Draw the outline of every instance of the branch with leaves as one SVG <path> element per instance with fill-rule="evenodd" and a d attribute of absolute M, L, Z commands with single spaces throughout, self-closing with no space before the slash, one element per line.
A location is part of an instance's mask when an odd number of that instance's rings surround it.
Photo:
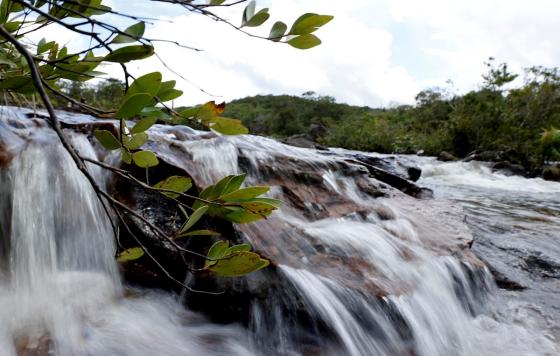
<path fill-rule="evenodd" d="M 202 270 L 229 277 L 240 276 L 266 267 L 269 263 L 245 244 L 230 246 L 228 241 L 217 241 L 205 255 L 183 248 L 178 241 L 197 235 L 218 236 L 215 232 L 198 227 L 203 216 L 218 217 L 237 224 L 250 223 L 267 217 L 280 207 L 280 201 L 262 196 L 268 192 L 268 187 L 243 187 L 245 175 L 228 176 L 207 187 L 198 195 L 190 194 L 193 184 L 189 177 L 171 176 L 151 186 L 149 179 L 150 171 L 159 164 L 157 153 L 143 148 L 148 141 L 150 128 L 157 123 L 172 125 L 187 125 L 195 122 L 219 134 L 234 135 L 249 133 L 240 120 L 223 117 L 225 105 L 212 102 L 179 111 L 172 110 L 167 103 L 179 98 L 184 93 L 177 89 L 175 80 L 164 81 L 160 72 L 149 73 L 135 78 L 128 72 L 128 63 L 145 59 L 155 55 L 154 42 L 168 42 L 187 49 L 200 50 L 174 41 L 145 37 L 146 25 L 158 20 L 115 11 L 98 0 L 0 0 L 0 91 L 24 99 L 38 95 L 49 116 L 49 122 L 78 168 L 91 184 L 112 223 L 115 215 L 139 246 L 118 252 L 118 259 L 122 264 L 146 255 L 170 278 L 185 288 L 189 288 L 170 275 L 124 221 L 123 214 L 127 214 L 141 221 L 159 238 L 167 242 L 180 253 L 201 259 Z M 212 0 L 208 2 L 181 0 L 151 0 L 157 2 L 167 2 L 226 24 L 250 36 L 303 49 L 312 48 L 322 43 L 314 32 L 332 20 L 332 16 L 309 13 L 300 16 L 289 29 L 281 20 L 273 24 L 268 37 L 256 35 L 246 30 L 264 25 L 270 17 L 269 8 L 257 9 L 255 1 L 240 1 Z M 99 187 L 89 172 L 85 162 L 95 164 L 144 189 L 157 192 L 174 203 L 184 216 L 184 221 L 179 229 L 169 236 L 143 216 Z M 49 93 L 95 116 L 114 119 L 118 124 L 114 130 L 97 130 L 92 133 L 105 150 L 119 152 L 122 163 L 120 167 L 114 167 L 102 162 L 80 156 L 62 130 Z M 64 81 L 85 82 L 105 75 L 96 69 L 106 63 L 118 64 L 123 70 L 125 91 L 121 99 L 111 111 L 74 98 L 64 91 Z M 89 45 L 74 52 L 56 41 L 43 38 L 37 43 L 30 42 L 27 37 L 34 32 L 47 32 L 50 26 L 62 26 L 65 30 L 89 39 Z M 214 9 L 244 5 L 240 25 L 236 25 L 217 14 Z M 106 15 L 113 15 L 137 21 L 124 29 L 115 26 Z M 146 179 L 142 180 L 132 175 L 130 168 L 134 166 L 146 170 Z"/>

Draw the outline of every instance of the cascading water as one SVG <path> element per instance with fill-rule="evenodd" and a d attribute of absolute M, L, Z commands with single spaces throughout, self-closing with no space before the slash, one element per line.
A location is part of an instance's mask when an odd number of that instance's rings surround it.
<path fill-rule="evenodd" d="M 51 143 L 57 138 L 47 134 L 40 143 L 28 145 L 0 175 L 0 199 L 2 235 L 2 279 L 0 283 L 0 356 L 27 355 L 31 351 L 35 355 L 47 355 L 50 349 L 60 356 L 97 355 L 213 355 L 250 354 L 248 347 L 243 345 L 244 337 L 237 327 L 222 327 L 206 323 L 203 318 L 185 310 L 175 297 L 152 292 L 135 291 L 133 297 L 124 298 L 117 266 L 114 258 L 115 248 L 113 233 L 96 195 L 62 147 Z M 84 156 L 95 156 L 95 151 L 84 136 L 74 136 L 73 143 Z M 103 174 L 94 167 L 89 168 L 103 185 Z"/>
<path fill-rule="evenodd" d="M 281 272 L 294 287 L 286 292 L 299 294 L 312 318 L 319 320 L 331 332 L 332 339 L 319 341 L 317 352 L 324 355 L 438 355 L 552 355 L 558 351 L 554 343 L 540 334 L 504 320 L 493 320 L 494 285 L 489 274 L 452 257 L 436 257 L 415 230 L 422 215 L 415 216 L 393 204 L 392 199 L 372 199 L 363 194 L 352 179 L 342 177 L 328 168 L 334 158 L 323 156 L 315 151 L 290 147 L 265 138 L 245 137 L 241 138 L 219 138 L 204 144 L 185 142 L 186 151 L 192 153 L 195 165 L 199 162 L 203 167 L 200 178 L 207 184 L 224 175 L 248 171 L 251 183 L 266 180 L 268 173 L 262 174 L 263 167 L 271 166 L 285 158 L 302 160 L 320 173 L 331 194 L 339 193 L 363 205 L 369 205 L 391 218 L 370 214 L 364 218 L 352 215 L 340 218 L 311 221 L 302 217 L 301 211 L 287 205 L 276 217 L 285 225 L 293 226 L 304 234 L 291 234 L 287 238 L 278 236 L 278 221 L 263 221 L 243 230 L 250 241 L 253 234 L 273 236 L 274 243 L 279 250 L 289 250 L 293 240 L 306 244 L 305 239 L 316 239 L 320 244 L 309 243 L 308 254 L 299 261 L 298 267 L 280 266 Z M 364 274 L 362 284 L 370 278 L 388 289 L 398 286 L 403 289 L 378 300 L 341 284 L 337 278 L 316 269 L 311 259 L 319 247 L 324 250 L 336 251 L 336 257 L 362 257 L 375 271 L 375 275 Z M 297 338 L 279 330 L 262 329 L 263 322 L 283 327 L 289 326 L 294 315 L 270 312 L 271 304 L 281 304 L 294 299 L 282 294 L 275 301 L 253 308 L 253 328 L 254 336 L 283 355 L 313 352 L 299 347 Z M 232 152 L 238 152 L 247 162 L 242 169 L 232 162 L 238 162 L 238 157 L 232 157 Z M 274 198 L 290 201 L 279 189 L 273 191 Z M 215 177 L 210 172 L 219 172 Z"/>
<path fill-rule="evenodd" d="M 532 325 L 530 315 L 523 319 L 509 317 L 499 308 L 504 296 L 496 292 L 491 275 L 475 258 L 461 252 L 466 228 L 450 218 L 457 209 L 445 202 L 416 200 L 374 180 L 363 169 L 343 163 L 343 154 L 326 156 L 316 151 L 289 147 L 269 139 L 249 136 L 200 139 L 200 133 L 184 130 L 181 140 L 170 128 L 157 126 L 151 131 L 152 145 L 158 145 L 164 157 L 166 148 L 175 147 L 186 157 L 169 154 L 163 158 L 187 169 L 199 184 L 209 184 L 226 175 L 247 171 L 249 183 L 265 182 L 273 187 L 270 194 L 287 202 L 270 220 L 239 227 L 239 231 L 261 251 L 272 254 L 279 264 L 274 275 L 268 270 L 247 277 L 247 288 L 258 288 L 263 279 L 274 277 L 273 291 L 251 301 L 245 328 L 239 325 L 217 325 L 183 308 L 179 297 L 137 289 L 124 298 L 114 257 L 112 230 L 92 190 L 66 154 L 58 145 L 30 145 L 0 174 L 1 240 L 3 281 L 0 296 L 0 355 L 15 355 L 33 343 L 50 343 L 56 355 L 388 355 L 489 355 L 555 355 L 560 351 L 554 340 Z M 96 155 L 84 135 L 72 138 L 82 154 Z M 104 185 L 104 174 L 94 170 L 97 179 Z M 364 189 L 367 184 L 378 186 L 376 191 Z"/>

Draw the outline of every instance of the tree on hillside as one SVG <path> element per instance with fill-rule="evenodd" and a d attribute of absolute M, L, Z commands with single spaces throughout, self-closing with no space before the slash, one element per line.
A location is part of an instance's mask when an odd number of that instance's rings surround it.
<path fill-rule="evenodd" d="M 245 175 L 229 176 L 203 190 L 199 195 L 190 194 L 192 183 L 189 177 L 171 176 L 154 185 L 149 184 L 147 177 L 151 169 L 159 164 L 157 153 L 142 148 L 148 139 L 147 130 L 157 122 L 178 125 L 196 122 L 218 133 L 227 135 L 248 133 L 240 120 L 223 117 L 224 106 L 212 102 L 179 111 L 174 110 L 167 104 L 182 95 L 174 80 L 163 80 L 161 72 L 154 72 L 135 77 L 128 70 L 129 63 L 157 55 L 153 44 L 168 40 L 150 38 L 145 35 L 146 26 L 159 20 L 115 11 L 98 0 L 0 0 L 0 89 L 11 96 L 12 102 L 37 96 L 48 113 L 50 125 L 57 134 L 62 144 L 96 192 L 110 219 L 114 213 L 136 241 L 139 246 L 119 252 L 119 260 L 126 261 L 145 255 L 153 258 L 150 252 L 126 225 L 123 214 L 127 214 L 140 220 L 159 238 L 174 247 L 179 254 L 200 258 L 201 269 L 223 276 L 240 276 L 268 266 L 268 261 L 251 251 L 251 247 L 244 244 L 230 247 L 227 241 L 217 241 L 205 256 L 186 249 L 180 241 L 194 235 L 215 235 L 212 231 L 195 229 L 202 215 L 216 216 L 235 223 L 248 223 L 268 216 L 281 205 L 278 200 L 260 197 L 269 190 L 266 186 L 241 188 Z M 302 49 L 312 48 L 322 43 L 314 32 L 331 20 L 332 16 L 309 13 L 300 16 L 291 26 L 279 21 L 272 25 L 268 36 L 258 36 L 249 30 L 262 25 L 270 18 L 269 8 L 257 8 L 255 1 L 239 0 L 211 0 L 207 2 L 184 0 L 153 0 L 154 3 L 171 3 L 181 10 L 207 17 L 253 37 Z M 92 177 L 86 162 L 108 169 L 128 182 L 158 193 L 175 203 L 184 216 L 183 226 L 170 237 L 143 216 L 103 190 Z M 80 156 L 63 131 L 53 104 L 53 98 L 93 115 L 117 120 L 117 130 L 96 130 L 94 134 L 99 143 L 109 151 L 119 151 L 124 169 Z M 43 38 L 37 43 L 30 42 L 29 36 L 34 33 L 49 34 L 48 29 L 53 26 L 59 26 L 86 39 L 89 45 L 74 51 L 52 38 Z M 100 65 L 109 63 L 120 66 L 123 76 L 124 92 L 120 90 L 121 82 L 110 80 L 98 85 L 98 90 L 84 90 L 83 83 L 103 75 L 97 70 Z M 219 14 L 219 8 L 242 6 L 240 25 L 233 23 Z M 132 24 L 124 29 L 114 25 L 116 17 L 127 19 Z M 146 170 L 146 180 L 140 179 L 131 172 L 132 168 Z M 183 44 L 172 42 L 186 50 L 198 50 Z M 175 279 L 178 284 L 189 287 Z"/>

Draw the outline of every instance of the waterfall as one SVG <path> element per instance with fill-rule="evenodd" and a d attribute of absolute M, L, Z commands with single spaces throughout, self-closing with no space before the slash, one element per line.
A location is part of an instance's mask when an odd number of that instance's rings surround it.
<path fill-rule="evenodd" d="M 110 223 L 95 193 L 83 175 L 78 171 L 69 155 L 56 141 L 56 137 L 48 134 L 29 145 L 6 168 L 0 171 L 0 267 L 0 355 L 7 356 L 34 354 L 47 355 L 49 349 L 59 356 L 130 355 L 251 355 L 239 328 L 234 326 L 226 327 L 210 324 L 201 317 L 184 309 L 177 297 L 156 292 L 140 290 L 130 290 L 131 297 L 124 298 L 118 268 L 114 257 L 116 248 Z M 95 151 L 85 136 L 72 135 L 73 144 L 83 156 L 96 157 Z M 90 171 L 103 187 L 106 183 L 106 174 L 94 166 L 89 166 Z"/>
<path fill-rule="evenodd" d="M 555 344 L 535 330 L 528 330 L 506 320 L 495 321 L 496 289 L 489 271 L 453 256 L 439 256 L 433 252 L 433 242 L 443 235 L 460 234 L 458 227 L 442 233 L 426 218 L 445 220 L 447 206 L 439 209 L 426 200 L 418 205 L 437 211 L 430 216 L 421 212 L 422 208 L 409 209 L 417 203 L 399 196 L 372 199 L 359 188 L 355 179 L 340 174 L 340 157 L 326 156 L 317 151 L 286 146 L 270 139 L 259 137 L 221 137 L 201 143 L 197 141 L 176 142 L 165 128 L 162 139 L 182 146 L 193 158 L 188 166 L 196 178 L 208 185 L 225 175 L 247 172 L 249 184 L 294 179 L 285 169 L 295 161 L 321 177 L 327 194 L 344 196 L 358 204 L 377 212 L 362 216 L 356 213 L 336 218 L 306 219 L 300 207 L 293 206 L 283 190 L 273 185 L 270 195 L 285 202 L 285 206 L 270 219 L 239 228 L 250 242 L 265 251 L 274 246 L 275 250 L 306 253 L 296 256 L 283 256 L 287 264 L 278 266 L 285 281 L 281 290 L 273 292 L 272 300 L 253 304 L 251 330 L 254 343 L 274 354 L 285 355 L 317 353 L 323 355 L 420 355 L 424 356 L 471 355 L 545 355 L 557 350 Z M 333 252 L 335 269 L 345 269 L 344 262 L 359 258 L 367 263 L 359 281 L 347 281 L 331 268 L 318 267 L 315 258 L 322 251 Z M 379 299 L 365 293 L 363 289 L 355 288 L 356 283 L 364 285 L 370 281 L 393 292 Z M 311 331 L 298 328 L 298 309 L 301 302 L 309 315 L 306 325 Z M 271 236 L 264 244 L 258 236 Z M 307 207 L 311 210 L 320 208 L 310 203 Z M 433 174 L 428 166 L 428 176 Z M 431 234 L 439 236 L 432 240 Z"/>
<path fill-rule="evenodd" d="M 513 313 L 497 290 L 490 272 L 468 249 L 470 232 L 457 216 L 462 216 L 462 209 L 446 200 L 417 200 L 371 177 L 362 165 L 347 162 L 347 152 L 326 153 L 287 146 L 267 138 L 250 136 L 204 138 L 196 131 L 156 125 L 150 132 L 152 149 L 162 153 L 160 158 L 190 172 L 199 185 L 210 184 L 228 174 L 248 173 L 246 184 L 270 184 L 270 196 L 283 200 L 286 204 L 269 219 L 236 227 L 239 233 L 278 265 L 248 276 L 238 285 L 259 295 L 250 300 L 245 323 L 219 325 L 186 308 L 180 295 L 123 285 L 114 256 L 116 247 L 111 225 L 91 187 L 53 137 L 29 143 L 0 174 L 0 356 L 24 355 L 25 350 L 43 347 L 61 356 L 132 355 L 310 355 L 335 356 L 390 355 L 445 356 L 558 355 L 558 344 L 531 323 L 530 316 Z M 95 151 L 85 135 L 72 133 L 72 141 L 82 155 L 97 158 Z M 102 187 L 110 183 L 108 174 L 97 167 L 88 167 Z M 425 180 L 433 179 L 446 168 L 425 166 Z M 461 167 L 475 175 L 477 170 Z"/>

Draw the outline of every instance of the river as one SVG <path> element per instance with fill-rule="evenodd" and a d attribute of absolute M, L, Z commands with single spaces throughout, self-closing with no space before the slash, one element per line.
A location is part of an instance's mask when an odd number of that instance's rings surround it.
<path fill-rule="evenodd" d="M 275 259 L 278 267 L 253 274 L 244 283 L 253 295 L 243 321 L 221 323 L 183 306 L 194 296 L 146 289 L 124 283 L 113 255 L 115 244 L 110 225 L 90 187 L 53 136 L 34 138 L 0 174 L 0 269 L 0 355 L 122 356 L 181 355 L 310 355 L 497 356 L 501 355 L 540 356 L 560 354 L 558 317 L 560 256 L 560 184 L 497 174 L 481 163 L 442 163 L 426 157 L 398 156 L 397 160 L 423 168 L 419 184 L 433 189 L 436 199 L 414 199 L 370 177 L 364 166 L 346 162 L 351 152 L 336 149 L 329 153 L 286 146 L 268 138 L 249 136 L 200 139 L 200 133 L 157 126 L 150 131 L 153 149 L 175 147 L 177 156 L 199 182 L 208 184 L 224 175 L 246 171 L 249 183 L 262 182 L 272 186 L 271 195 L 287 202 L 273 218 L 239 229 L 251 243 Z M 16 108 L 5 114 L 1 134 L 27 132 L 34 124 Z M 98 153 L 85 135 L 68 132 L 80 153 L 94 158 Z M 483 267 L 465 248 L 471 230 L 473 234 L 472 251 L 490 267 Z M 110 184 L 107 173 L 90 166 L 100 185 Z"/>

